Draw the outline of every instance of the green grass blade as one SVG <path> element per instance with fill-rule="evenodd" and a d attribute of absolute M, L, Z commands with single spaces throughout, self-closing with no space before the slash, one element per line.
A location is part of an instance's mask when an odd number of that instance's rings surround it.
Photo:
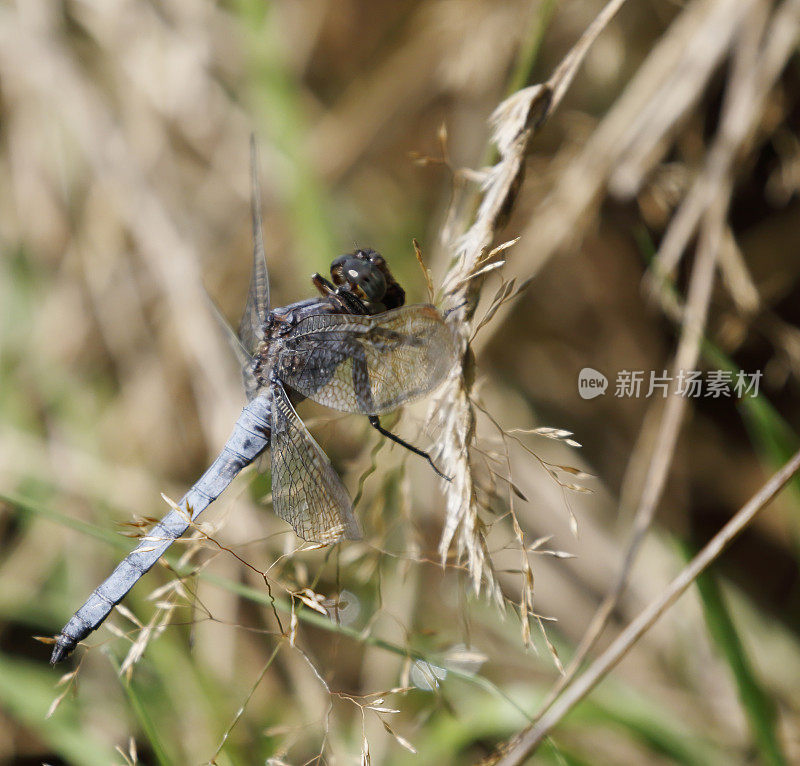
<path fill-rule="evenodd" d="M 258 123 L 265 126 L 270 143 L 288 159 L 285 166 L 293 174 L 282 185 L 286 215 L 291 224 L 295 241 L 294 252 L 303 262 L 299 271 L 324 270 L 333 254 L 339 252 L 330 202 L 326 188 L 309 162 L 306 144 L 309 127 L 302 97 L 302 86 L 291 73 L 283 55 L 286 39 L 271 4 L 253 0 L 237 0 L 233 7 L 243 27 L 250 78 L 249 88 L 253 111 L 258 115 Z"/>
<path fill-rule="evenodd" d="M 717 580 L 712 570 L 697 577 L 697 586 L 709 632 L 721 655 L 729 666 L 735 682 L 741 704 L 753 735 L 755 745 L 760 755 L 759 761 L 770 766 L 785 766 L 788 762 L 781 748 L 776 728 L 777 721 L 774 704 L 770 696 L 761 685 L 751 665 Z"/>
<path fill-rule="evenodd" d="M 129 701 L 132 709 L 160 766 L 170 766 L 175 762 L 168 754 L 167 749 L 159 733 L 158 728 L 148 712 L 148 708 L 141 698 L 136 683 L 133 678 L 127 680 L 119 676 L 119 666 L 112 660 L 117 675 Z"/>
<path fill-rule="evenodd" d="M 533 18 L 531 26 L 521 46 L 513 72 L 509 81 L 506 93 L 508 97 L 527 85 L 537 61 L 542 42 L 549 26 L 558 4 L 556 0 L 543 0 Z"/>

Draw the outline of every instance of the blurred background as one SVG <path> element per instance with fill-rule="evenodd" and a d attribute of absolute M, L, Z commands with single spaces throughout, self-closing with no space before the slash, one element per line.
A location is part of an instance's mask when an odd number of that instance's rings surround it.
<path fill-rule="evenodd" d="M 523 448 L 512 454 L 515 481 L 528 500 L 515 505 L 527 538 L 553 537 L 542 548 L 575 556 L 533 556 L 536 604 L 552 648 L 534 625 L 532 649 L 522 644 L 519 615 L 474 596 L 460 567 L 438 563 L 444 499 L 427 465 L 383 444 L 364 420 L 305 405 L 300 411 L 357 499 L 365 542 L 289 555 L 300 543 L 268 507 L 269 477 L 248 472 L 204 515 L 205 530 L 230 551 L 208 543 L 179 543 L 168 567 L 156 567 L 64 670 L 48 667 L 49 648 L 31 637 L 54 634 L 131 546 L 136 524 L 168 510 L 158 493 L 180 498 L 222 446 L 244 401 L 239 371 L 206 301 L 206 291 L 235 326 L 244 306 L 251 261 L 248 140 L 254 131 L 260 151 L 265 235 L 274 306 L 311 296 L 310 275 L 356 245 L 380 249 L 413 303 L 428 300 L 411 241 L 416 236 L 437 284 L 453 253 L 448 211 L 462 173 L 493 161 L 487 120 L 499 101 L 521 86 L 546 80 L 602 7 L 600 2 L 505 0 L 311 1 L 10 0 L 0 5 L 0 763 L 357 763 L 473 763 L 523 727 L 559 674 L 553 651 L 566 661 L 616 576 L 664 400 L 613 396 L 619 371 L 669 369 L 679 330 L 669 309 L 644 295 L 643 278 L 673 213 L 707 161 L 742 30 L 773 20 L 772 3 L 713 0 L 627 3 L 595 42 L 559 110 L 535 139 L 517 205 L 497 242 L 521 236 L 502 272 L 532 282 L 475 338 L 480 403 L 506 428 L 559 427 L 573 432 L 582 449 L 535 437 L 521 437 L 541 458 L 591 473 L 588 493 L 565 493 Z M 800 494 L 793 484 L 724 555 L 701 591 L 687 593 L 538 754 L 536 763 L 615 764 L 795 763 L 800 761 Z M 699 369 L 762 371 L 758 398 L 692 399 L 654 526 L 600 648 L 650 600 L 798 445 L 800 352 L 800 160 L 797 56 L 792 56 L 754 120 L 755 132 L 736 158 L 729 223 L 735 253 L 714 290 Z M 510 605 L 520 596 L 519 564 L 500 533 L 489 540 Z M 434 440 L 422 404 L 404 413 L 396 428 L 423 448 Z M 578 395 L 578 372 L 588 366 L 610 379 L 607 395 L 586 401 Z M 129 674 L 117 673 L 134 639 L 146 647 Z M 688 268 L 680 264 L 673 289 L 683 295 Z M 274 610 L 262 576 L 235 557 L 269 573 Z"/>

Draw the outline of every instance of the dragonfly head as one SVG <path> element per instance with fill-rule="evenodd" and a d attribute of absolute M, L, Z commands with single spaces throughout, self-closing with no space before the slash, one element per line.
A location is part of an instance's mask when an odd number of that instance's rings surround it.
<path fill-rule="evenodd" d="M 334 284 L 356 295 L 373 314 L 402 306 L 405 300 L 405 293 L 392 275 L 383 257 L 377 252 L 371 249 L 359 249 L 352 253 L 340 256 L 331 263 L 331 276 Z"/>

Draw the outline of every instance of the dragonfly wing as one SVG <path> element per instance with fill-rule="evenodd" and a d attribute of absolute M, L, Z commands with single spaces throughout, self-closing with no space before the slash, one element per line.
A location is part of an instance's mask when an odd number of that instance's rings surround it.
<path fill-rule="evenodd" d="M 374 415 L 380 415 L 427 394 L 442 382 L 454 364 L 456 349 L 452 333 L 438 310 L 431 305 L 411 305 L 373 316 L 341 314 L 312 316 L 300 323 L 285 340 L 277 364 L 277 376 L 291 387 L 312 400 L 341 411 Z"/>
<path fill-rule="evenodd" d="M 269 282 L 263 241 L 260 186 L 258 174 L 258 155 L 254 136 L 251 136 L 251 204 L 253 239 L 253 266 L 249 291 L 245 309 L 239 328 L 239 337 L 248 353 L 253 354 L 262 338 L 269 311 Z"/>
<path fill-rule="evenodd" d="M 360 533 L 348 493 L 326 455 L 307 430 L 294 409 L 282 385 L 276 382 L 272 387 L 272 419 L 271 450 L 273 507 L 277 515 L 292 525 L 297 535 L 307 541 L 331 544 L 343 539 L 360 539 Z"/>
<path fill-rule="evenodd" d="M 207 296 L 210 307 L 219 325 L 225 334 L 228 341 L 236 356 L 241 368 L 244 385 L 248 401 L 252 400 L 259 391 L 260 384 L 255 375 L 253 368 L 253 358 L 244 346 L 243 342 L 228 322 L 212 298 Z"/>

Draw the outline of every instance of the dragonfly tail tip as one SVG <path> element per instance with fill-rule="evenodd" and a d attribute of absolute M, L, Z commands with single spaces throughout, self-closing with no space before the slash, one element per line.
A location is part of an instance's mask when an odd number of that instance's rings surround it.
<path fill-rule="evenodd" d="M 67 657 L 74 646 L 73 642 L 67 637 L 60 633 L 56 638 L 56 642 L 51 655 L 50 662 L 51 665 L 55 665 Z"/>

